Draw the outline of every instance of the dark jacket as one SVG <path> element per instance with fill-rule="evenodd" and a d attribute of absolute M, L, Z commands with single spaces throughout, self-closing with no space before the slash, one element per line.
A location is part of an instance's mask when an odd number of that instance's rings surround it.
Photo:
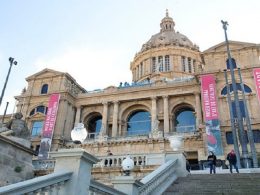
<path fill-rule="evenodd" d="M 207 159 L 209 163 L 213 163 L 211 164 L 216 165 L 216 156 L 214 154 L 210 154 L 212 155 L 209 155 Z"/>
<path fill-rule="evenodd" d="M 228 163 L 235 164 L 236 164 L 237 161 L 235 153 L 228 153 L 227 158 L 227 160 L 230 162 Z"/>

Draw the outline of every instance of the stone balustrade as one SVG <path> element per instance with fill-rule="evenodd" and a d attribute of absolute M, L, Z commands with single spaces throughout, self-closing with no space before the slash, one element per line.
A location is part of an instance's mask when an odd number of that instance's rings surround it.
<path fill-rule="evenodd" d="M 121 167 L 122 162 L 126 157 L 126 155 L 110 155 L 108 156 L 101 156 L 97 157 L 101 160 L 98 163 L 93 166 L 95 167 Z M 135 164 L 135 166 L 145 166 L 147 161 L 147 154 L 132 154 L 130 155 L 133 160 Z"/>
<path fill-rule="evenodd" d="M 36 159 L 32 161 L 32 163 L 34 170 L 46 170 L 53 169 L 54 171 L 55 163 L 55 159 L 51 159 L 41 160 Z"/>
<path fill-rule="evenodd" d="M 63 189 L 67 182 L 70 180 L 73 173 L 68 171 L 64 171 L 62 172 L 54 173 L 47 175 L 28 180 L 14 184 L 6 186 L 0 188 L 0 194 L 47 194 L 45 195 L 53 194 L 57 194 L 65 190 L 63 190 Z"/>

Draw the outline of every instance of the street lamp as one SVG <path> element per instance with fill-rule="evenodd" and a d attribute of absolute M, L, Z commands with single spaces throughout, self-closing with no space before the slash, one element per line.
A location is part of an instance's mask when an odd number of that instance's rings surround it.
<path fill-rule="evenodd" d="M 10 65 L 8 73 L 4 84 L 4 87 L 3 87 L 0 99 L 0 108 L 1 106 L 1 105 L 3 98 L 5 90 L 8 80 L 11 70 L 11 69 L 14 63 L 14 65 L 17 65 L 17 61 L 14 61 L 14 58 L 10 57 L 9 59 Z"/>
<path fill-rule="evenodd" d="M 134 167 L 134 162 L 130 157 L 128 154 L 126 157 L 122 162 L 122 164 L 123 172 L 125 176 L 129 176 L 132 169 L 133 171 Z"/>
<path fill-rule="evenodd" d="M 71 137 L 74 143 L 79 144 L 83 143 L 86 138 L 88 134 L 88 133 L 84 127 L 84 124 L 82 123 L 78 123 L 71 132 Z"/>
<path fill-rule="evenodd" d="M 234 96 L 234 98 L 235 108 L 238 120 L 237 119 L 238 124 L 239 134 L 239 138 L 242 150 L 242 160 L 244 167 L 246 167 L 250 165 L 250 162 L 248 152 L 247 144 L 246 135 L 244 130 L 243 121 L 240 108 L 239 103 L 238 93 L 236 83 L 234 71 L 234 64 L 232 59 L 230 50 L 229 45 L 227 34 L 227 27 L 228 23 L 225 21 L 221 20 L 223 26 L 225 37 L 226 47 L 227 45 L 228 64 L 230 69 L 231 79 Z"/>

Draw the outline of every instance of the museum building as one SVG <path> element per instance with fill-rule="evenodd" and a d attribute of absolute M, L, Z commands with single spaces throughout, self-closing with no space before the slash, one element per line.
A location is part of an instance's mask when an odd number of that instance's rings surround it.
<path fill-rule="evenodd" d="M 99 90 L 87 91 L 68 73 L 45 69 L 26 78 L 28 85 L 21 94 L 15 97 L 17 101 L 17 111 L 22 113 L 31 131 L 33 149 L 39 151 L 49 100 L 51 94 L 59 94 L 59 101 L 51 144 L 51 150 L 56 150 L 63 147 L 74 147 L 71 140 L 71 132 L 75 125 L 82 122 L 89 133 L 85 141 L 75 147 L 82 147 L 92 154 L 98 156 L 106 156 L 108 151 L 112 152 L 114 156 L 119 155 L 131 154 L 136 157 L 137 164 L 141 161 L 148 161 L 150 155 L 160 163 L 160 155 L 169 150 L 169 135 L 179 135 L 183 137 L 183 149 L 193 169 L 202 169 L 201 164 L 207 157 L 209 149 L 214 151 L 216 144 L 219 151 L 216 151 L 218 158 L 224 160 L 227 153 L 234 147 L 233 143 L 230 119 L 230 107 L 236 118 L 232 89 L 231 94 L 232 106 L 229 107 L 227 96 L 228 92 L 223 70 L 227 69 L 227 56 L 226 43 L 222 42 L 202 52 L 188 37 L 175 30 L 175 22 L 166 11 L 166 15 L 160 22 L 160 32 L 154 35 L 143 45 L 130 64 L 130 69 L 132 73 L 132 83 L 125 82 Z M 238 75 L 238 68 L 235 68 L 236 81 L 242 117 L 245 117 L 244 104 L 242 96 L 244 92 L 253 132 L 256 151 L 260 153 L 260 105 L 258 101 L 257 92 L 253 73 L 254 69 L 260 68 L 260 44 L 235 41 L 229 41 L 230 49 L 243 78 L 243 88 Z M 208 75 L 212 80 L 209 98 L 215 98 L 215 109 L 217 124 L 215 125 L 218 135 L 210 141 L 207 130 L 207 100 L 202 93 L 204 80 Z M 231 79 L 229 75 L 228 82 L 231 87 Z M 243 124 L 246 131 L 248 126 Z"/>

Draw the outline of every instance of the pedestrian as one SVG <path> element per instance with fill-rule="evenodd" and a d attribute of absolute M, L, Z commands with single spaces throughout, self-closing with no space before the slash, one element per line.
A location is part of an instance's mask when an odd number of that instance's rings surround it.
<path fill-rule="evenodd" d="M 216 156 L 215 155 L 211 150 L 207 159 L 208 163 L 210 167 L 210 174 L 212 174 L 212 170 L 215 175 L 216 173 Z"/>
<path fill-rule="evenodd" d="M 230 173 L 234 173 L 232 171 L 232 166 L 234 166 L 234 169 L 235 167 L 237 173 L 239 173 L 239 171 L 237 165 L 237 160 L 236 155 L 234 151 L 235 150 L 231 150 L 231 151 L 229 154 L 228 152 L 227 159 L 229 162 Z"/>

